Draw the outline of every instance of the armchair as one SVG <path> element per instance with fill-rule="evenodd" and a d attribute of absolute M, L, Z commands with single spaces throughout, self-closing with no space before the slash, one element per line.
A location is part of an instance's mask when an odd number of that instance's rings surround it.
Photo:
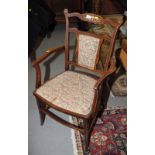
<path fill-rule="evenodd" d="M 101 108 L 100 103 L 101 96 L 103 92 L 102 85 L 106 78 L 112 74 L 115 70 L 115 64 L 112 60 L 112 55 L 117 32 L 120 26 L 120 23 L 117 23 L 94 14 L 86 13 L 82 14 L 78 13 L 68 13 L 67 8 L 64 11 L 66 22 L 66 29 L 65 46 L 60 46 L 56 48 L 51 48 L 47 50 L 44 54 L 35 60 L 32 64 L 36 71 L 36 89 L 33 93 L 36 98 L 37 103 L 40 115 L 41 125 L 44 123 L 46 115 L 65 125 L 69 127 L 80 131 L 84 135 L 85 139 L 85 145 L 84 150 L 85 154 L 89 154 L 89 141 L 92 129 L 96 121 L 99 112 Z M 65 71 L 53 77 L 44 83 L 41 82 L 41 72 L 39 64 L 44 60 L 50 55 L 60 51 L 65 48 Z M 75 17 L 83 21 L 96 24 L 110 24 L 115 29 L 112 36 L 110 36 L 106 33 L 102 35 L 97 35 L 90 32 L 86 32 L 79 30 L 76 28 L 71 28 L 69 24 L 69 18 Z M 106 70 L 102 71 L 95 68 L 99 60 L 101 46 L 104 41 L 108 41 L 110 44 L 109 52 L 107 55 L 105 65 Z M 50 108 L 54 109 L 60 112 L 82 119 L 84 123 L 83 126 L 77 126 L 66 121 L 61 118 L 49 110 Z M 76 57 L 75 61 L 69 60 L 69 51 L 70 53 L 69 42 L 70 39 L 69 34 L 73 32 L 76 36 L 76 42 L 75 49 Z M 77 71 L 76 68 L 81 68 L 83 71 Z"/>

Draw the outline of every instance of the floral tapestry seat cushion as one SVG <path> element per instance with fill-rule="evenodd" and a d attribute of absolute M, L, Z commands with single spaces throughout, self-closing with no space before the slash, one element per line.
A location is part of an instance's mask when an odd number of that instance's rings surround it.
<path fill-rule="evenodd" d="M 94 98 L 94 86 L 96 83 L 96 79 L 95 79 L 92 77 L 76 72 L 70 71 L 66 71 L 64 72 L 52 79 L 48 81 L 43 85 L 39 88 L 37 89 L 36 93 L 43 98 L 51 103 L 55 106 L 59 107 L 59 108 L 74 112 L 80 114 L 85 115 L 89 114 L 89 113 L 91 110 Z"/>
<path fill-rule="evenodd" d="M 121 76 L 117 78 L 112 87 L 112 89 L 111 87 L 114 96 L 126 96 L 127 94 L 127 79 L 126 74 L 125 74 L 121 75 Z M 104 65 L 107 55 L 108 51 L 109 53 L 109 49 L 110 43 L 107 41 L 105 41 L 102 45 L 100 54 L 98 64 L 97 62 L 96 68 L 100 70 L 104 70 Z M 107 33 L 110 37 L 111 35 L 112 37 L 113 29 L 111 26 L 104 24 L 106 25 L 96 25 L 98 24 L 94 25 L 95 24 L 91 25 L 90 26 L 89 31 L 99 35 Z M 123 18 L 123 16 L 121 15 L 107 15 L 102 17 L 108 18 L 115 21 L 120 22 Z M 115 52 L 114 50 L 113 58 L 115 59 Z"/>
<path fill-rule="evenodd" d="M 102 25 L 95 24 L 91 24 L 89 27 L 89 31 L 95 33 L 93 34 L 101 35 L 106 33 L 107 34 L 110 36 L 112 36 L 112 35 L 114 31 L 113 27 L 110 27 L 112 26 L 106 24 Z M 96 66 L 97 69 L 104 70 L 104 65 L 107 55 L 108 51 L 109 53 L 109 49 L 110 43 L 108 41 L 104 41 L 104 43 L 102 45 L 100 55 L 99 60 Z M 103 19 L 104 18 L 110 19 L 119 23 L 122 21 L 123 17 L 122 15 L 103 15 Z"/>

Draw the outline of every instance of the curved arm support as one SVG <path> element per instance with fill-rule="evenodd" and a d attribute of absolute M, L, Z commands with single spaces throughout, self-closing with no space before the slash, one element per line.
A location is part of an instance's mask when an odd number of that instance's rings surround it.
<path fill-rule="evenodd" d="M 109 69 L 108 70 L 108 71 L 103 72 L 103 76 L 97 80 L 97 81 L 94 87 L 95 90 L 98 90 L 100 85 L 101 85 L 105 78 L 109 76 L 111 74 L 116 71 L 115 61 L 113 60 L 111 60 L 111 64 Z"/>
<path fill-rule="evenodd" d="M 33 68 L 36 64 L 38 64 L 44 60 L 50 55 L 53 53 L 58 52 L 59 52 L 63 49 L 65 49 L 65 45 L 63 45 L 53 48 L 49 48 L 48 50 L 43 53 L 43 55 L 42 55 L 32 62 L 32 64 Z"/>
<path fill-rule="evenodd" d="M 35 61 L 32 62 L 32 66 L 35 68 L 36 74 L 36 86 L 35 84 L 36 89 L 40 87 L 41 85 L 41 70 L 39 64 L 40 63 L 53 53 L 58 52 L 59 52 L 66 47 L 63 45 L 55 48 L 50 48 L 46 51 L 44 52 L 42 56 L 38 57 Z"/>

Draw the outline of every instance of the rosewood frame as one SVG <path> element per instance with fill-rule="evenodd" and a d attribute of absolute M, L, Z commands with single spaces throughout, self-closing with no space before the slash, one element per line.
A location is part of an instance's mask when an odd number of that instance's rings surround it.
<path fill-rule="evenodd" d="M 112 61 L 111 56 L 116 38 L 116 34 L 120 26 L 121 25 L 110 20 L 105 19 L 97 15 L 93 14 L 86 13 L 82 14 L 76 13 L 68 13 L 68 9 L 65 9 L 64 12 L 66 20 L 66 44 L 55 48 L 51 48 L 46 51 L 43 55 L 38 58 L 33 62 L 32 61 L 32 65 L 35 69 L 36 73 L 36 89 L 33 94 L 36 98 L 39 112 L 40 114 L 40 118 L 41 124 L 42 126 L 45 120 L 45 116 L 47 115 L 62 124 L 71 128 L 78 130 L 82 133 L 84 134 L 85 140 L 85 142 L 84 151 L 86 155 L 88 152 L 90 136 L 93 126 L 97 118 L 98 114 L 100 110 L 100 100 L 102 92 L 102 84 L 105 79 L 116 70 L 114 61 Z M 40 96 L 36 93 L 37 88 L 38 88 L 42 85 L 41 80 L 41 70 L 39 64 L 44 60 L 50 55 L 54 53 L 59 52 L 65 48 L 65 70 L 69 70 L 69 66 L 73 65 L 77 67 L 86 69 L 92 72 L 93 73 L 97 73 L 101 76 L 98 78 L 96 83 L 94 87 L 95 95 L 92 108 L 89 114 L 87 115 L 83 115 L 63 109 L 46 100 Z M 86 68 L 77 64 L 77 62 L 69 61 L 69 32 L 73 32 L 77 34 L 88 34 L 88 32 L 82 32 L 78 30 L 75 28 L 69 28 L 69 18 L 74 16 L 79 18 L 79 19 L 87 22 L 100 24 L 104 24 L 104 23 L 112 25 L 115 29 L 114 33 L 112 37 L 105 34 L 101 36 L 98 36 L 94 34 L 90 34 L 93 36 L 101 39 L 100 46 L 99 44 L 100 48 L 102 43 L 104 39 L 110 41 L 110 50 L 107 57 L 105 67 L 106 65 L 106 70 L 104 71 L 96 70 L 96 68 L 92 69 Z M 83 128 L 70 123 L 57 116 L 48 109 L 52 108 L 57 110 L 63 113 L 79 118 L 83 119 L 84 124 Z M 97 55 L 96 64 L 99 58 L 99 54 Z M 78 48 L 76 48 L 76 56 L 78 53 Z M 99 53 L 100 49 L 99 47 L 98 52 Z"/>

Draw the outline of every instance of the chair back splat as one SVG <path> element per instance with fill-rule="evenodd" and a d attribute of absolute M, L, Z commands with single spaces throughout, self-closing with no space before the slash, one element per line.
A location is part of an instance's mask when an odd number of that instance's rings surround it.
<path fill-rule="evenodd" d="M 88 154 L 89 147 L 89 143 L 91 132 L 96 121 L 99 113 L 102 110 L 100 102 L 101 96 L 104 92 L 102 89 L 102 85 L 106 78 L 112 74 L 115 70 L 115 68 L 112 60 L 112 56 L 114 48 L 114 44 L 116 39 L 116 35 L 121 24 L 94 14 L 88 13 L 81 14 L 79 13 L 68 13 L 68 9 L 65 9 L 64 12 L 66 20 L 66 27 L 65 46 L 60 46 L 55 48 L 51 48 L 47 50 L 44 54 L 35 60 L 32 64 L 36 71 L 36 89 L 33 94 L 36 98 L 40 116 L 41 126 L 44 123 L 46 115 L 54 119 L 60 123 L 71 128 L 78 130 L 84 135 L 85 141 L 84 152 Z M 39 64 L 52 54 L 58 52 L 65 48 L 65 71 L 62 73 L 55 76 L 42 84 L 41 81 L 41 70 Z M 100 25 L 109 24 L 113 28 L 113 32 L 110 36 L 106 31 L 104 34 L 100 35 L 95 34 L 90 31 L 84 31 L 80 30 L 75 27 L 70 27 L 69 18 L 75 17 L 84 22 L 88 22 L 90 24 L 96 24 Z M 79 126 L 66 121 L 50 111 L 50 109 L 54 109 L 60 112 L 79 118 L 83 120 L 83 126 Z M 109 50 L 106 56 L 105 62 L 103 64 L 105 70 L 100 70 L 96 67 L 99 61 L 100 57 L 100 52 L 104 43 L 105 42 L 109 42 Z M 76 37 L 75 54 L 75 60 L 69 60 L 70 40 L 70 33 L 74 33 Z M 69 69 L 73 66 L 81 68 L 87 71 L 78 71 Z M 100 75 L 98 77 L 96 73 Z M 88 73 L 87 70 L 90 72 L 92 73 Z"/>

